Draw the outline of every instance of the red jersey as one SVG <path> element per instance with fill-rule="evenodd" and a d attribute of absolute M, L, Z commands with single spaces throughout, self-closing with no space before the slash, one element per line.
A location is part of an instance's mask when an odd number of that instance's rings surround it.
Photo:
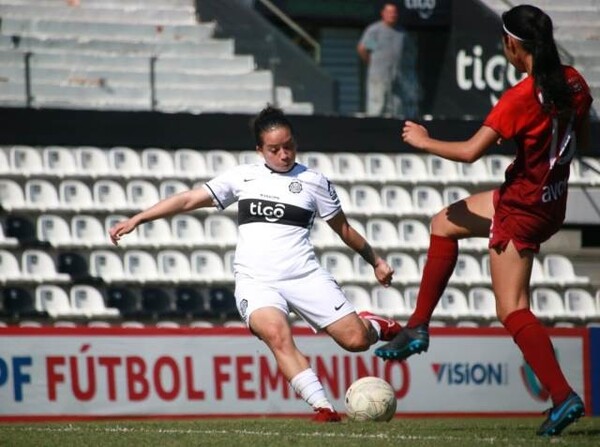
<path fill-rule="evenodd" d="M 505 92 L 485 120 L 484 124 L 499 133 L 503 139 L 514 139 L 518 148 L 516 158 L 506 171 L 495 213 L 500 217 L 508 214 L 534 217 L 556 231 L 564 219 L 565 215 L 570 162 L 574 154 L 576 144 L 572 141 L 583 119 L 588 113 L 592 100 L 588 86 L 582 76 L 573 67 L 563 66 L 565 77 L 573 98 L 573 113 L 570 120 L 564 118 L 561 123 L 554 115 L 544 112 L 535 87 L 533 77 L 529 76 Z"/>

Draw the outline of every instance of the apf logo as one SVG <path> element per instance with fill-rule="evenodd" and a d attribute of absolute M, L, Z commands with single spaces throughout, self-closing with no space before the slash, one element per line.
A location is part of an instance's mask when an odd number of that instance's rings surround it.
<path fill-rule="evenodd" d="M 444 383 L 448 385 L 508 385 L 508 365 L 505 363 L 453 363 L 449 363 L 435 363 L 431 365 L 438 383 Z"/>
<path fill-rule="evenodd" d="M 285 210 L 285 205 L 280 203 L 263 205 L 261 201 L 257 202 L 250 202 L 250 215 L 264 217 L 266 221 L 273 223 L 278 221 L 284 216 Z"/>
<path fill-rule="evenodd" d="M 416 10 L 420 18 L 426 20 L 431 17 L 436 6 L 436 0 L 405 0 L 404 2 L 406 9 L 411 10 Z"/>
<path fill-rule="evenodd" d="M 512 86 L 519 82 L 526 75 L 519 75 L 514 66 L 509 63 L 503 55 L 497 54 L 493 55 L 486 61 L 483 56 L 483 48 L 479 45 L 475 45 L 470 55 L 467 50 L 459 50 L 456 57 L 456 80 L 458 87 L 462 90 L 469 91 L 473 89 L 482 91 L 490 89 L 490 101 L 492 106 L 496 104 L 502 91 L 505 90 L 505 82 L 507 82 Z"/>
<path fill-rule="evenodd" d="M 549 392 L 543 387 L 535 375 L 531 367 L 524 361 L 520 368 L 521 377 L 526 388 L 528 392 L 535 400 L 539 401 L 544 402 L 548 400 L 550 396 Z"/>

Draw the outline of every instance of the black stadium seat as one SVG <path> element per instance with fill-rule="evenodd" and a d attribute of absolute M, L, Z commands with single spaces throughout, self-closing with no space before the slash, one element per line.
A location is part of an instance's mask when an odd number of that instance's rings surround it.
<path fill-rule="evenodd" d="M 182 315 L 188 318 L 205 318 L 211 316 L 208 307 L 208 290 L 188 287 L 181 287 L 176 289 L 176 308 Z"/>
<path fill-rule="evenodd" d="M 5 287 L 2 292 L 3 306 L 3 314 L 11 318 L 17 319 L 26 318 L 44 318 L 48 317 L 48 313 L 36 310 L 34 297 L 30 292 L 23 288 L 15 287 Z"/>
<path fill-rule="evenodd" d="M 239 314 L 237 308 L 233 292 L 229 288 L 220 286 L 216 287 L 212 287 L 209 292 L 210 312 L 216 318 L 224 319 L 233 318 L 239 318 Z"/>

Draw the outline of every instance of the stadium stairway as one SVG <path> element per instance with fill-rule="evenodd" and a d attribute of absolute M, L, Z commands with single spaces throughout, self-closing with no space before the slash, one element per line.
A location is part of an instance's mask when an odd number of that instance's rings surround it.
<path fill-rule="evenodd" d="M 0 0 L 0 105 L 18 107 L 121 110 L 149 110 L 200 113 L 205 112 L 254 113 L 268 102 L 278 104 L 291 113 L 308 114 L 313 112 L 312 103 L 294 102 L 290 87 L 274 85 L 273 74 L 267 70 L 257 70 L 253 56 L 235 54 L 235 42 L 231 39 L 213 38 L 216 22 L 198 22 L 193 0 L 137 0 L 109 1 L 91 0 L 69 7 L 64 0 Z"/>
<path fill-rule="evenodd" d="M 571 64 L 581 71 L 590 86 L 594 98 L 600 98 L 600 0 L 571 0 L 567 2 L 560 0 L 531 0 L 526 3 L 540 7 L 552 18 L 555 28 L 555 37 L 557 42 L 562 50 L 563 62 Z M 516 5 L 522 3 L 514 0 L 505 1 L 501 0 L 482 0 L 489 8 L 500 14 L 508 9 L 507 5 Z M 597 102 L 594 107 L 597 116 L 600 110 L 600 106 Z"/>

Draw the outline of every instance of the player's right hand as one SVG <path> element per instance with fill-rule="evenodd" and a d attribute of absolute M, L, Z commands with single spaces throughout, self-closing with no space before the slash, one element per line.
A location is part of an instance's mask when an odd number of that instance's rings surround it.
<path fill-rule="evenodd" d="M 137 225 L 131 220 L 133 219 L 129 219 L 116 223 L 109 231 L 111 242 L 116 246 L 118 246 L 118 242 L 120 241 L 120 237 L 131 232 L 135 229 Z"/>

